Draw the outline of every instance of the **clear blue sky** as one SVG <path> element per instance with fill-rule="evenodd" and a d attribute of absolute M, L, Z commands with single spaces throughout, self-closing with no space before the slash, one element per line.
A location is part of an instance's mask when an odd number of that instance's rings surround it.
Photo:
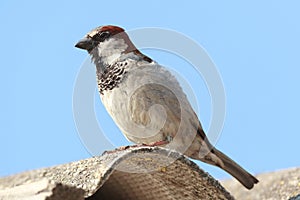
<path fill-rule="evenodd" d="M 1 41 L 0 104 L 0 131 L 1 135 L 0 146 L 0 176 L 8 175 L 26 170 L 55 165 L 86 158 L 91 156 L 82 144 L 76 130 L 72 110 L 72 95 L 77 73 L 88 54 L 75 48 L 74 44 L 89 30 L 100 25 L 113 24 L 121 26 L 128 30 L 144 27 L 158 27 L 176 30 L 192 38 L 204 47 L 218 68 L 223 80 L 227 98 L 225 126 L 216 146 L 251 172 L 258 173 L 291 167 L 300 166 L 299 149 L 300 136 L 299 132 L 300 94 L 299 90 L 300 82 L 300 49 L 299 1 L 254 1 L 242 2 L 232 1 L 220 2 L 196 1 L 186 3 L 171 1 L 115 1 L 13 1 L 0 2 Z M 112 130 L 114 136 L 110 138 L 115 145 L 128 144 L 101 108 L 101 103 L 96 101 L 97 117 L 99 121 L 104 122 L 106 130 Z M 170 66 L 179 71 L 181 62 L 175 59 L 167 59 L 169 55 L 163 52 L 148 50 L 144 52 L 160 63 Z M 202 102 L 199 98 L 200 116 L 205 129 L 209 126 L 210 110 L 209 98 L 204 97 Z M 230 176 L 220 170 L 198 163 L 217 178 L 225 178 Z"/>

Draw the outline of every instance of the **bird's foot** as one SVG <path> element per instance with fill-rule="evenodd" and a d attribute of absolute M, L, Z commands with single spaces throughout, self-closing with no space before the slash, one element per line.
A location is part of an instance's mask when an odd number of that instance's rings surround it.
<path fill-rule="evenodd" d="M 118 151 L 123 151 L 131 148 L 144 147 L 153 147 L 165 145 L 169 144 L 172 140 L 172 138 L 171 137 L 167 137 L 166 140 L 163 140 L 147 144 L 144 144 L 146 143 L 132 145 L 124 146 L 119 147 L 113 150 L 104 151 L 102 155 L 107 154 L 114 153 Z"/>
<path fill-rule="evenodd" d="M 160 146 L 169 144 L 173 139 L 173 137 L 171 136 L 166 136 L 166 139 L 164 140 L 154 142 L 147 144 L 144 143 L 130 146 L 128 147 L 144 147 L 142 146 L 151 147 Z"/>
<path fill-rule="evenodd" d="M 170 141 L 164 140 L 160 141 L 159 141 L 148 144 L 145 145 L 151 147 L 152 147 L 165 145 L 170 143 L 168 142 Z"/>
<path fill-rule="evenodd" d="M 123 151 L 128 149 L 132 146 L 129 145 L 127 146 L 122 146 L 117 148 L 113 150 L 107 150 L 102 153 L 102 155 L 107 154 L 116 153 L 114 152 Z"/>
<path fill-rule="evenodd" d="M 116 153 L 114 152 L 122 151 L 132 148 L 147 146 L 152 146 L 150 143 L 150 145 L 142 143 L 143 144 L 138 144 L 132 145 L 122 146 L 117 148 L 113 150 L 107 150 L 102 153 L 102 155 L 107 154 Z"/>
<path fill-rule="evenodd" d="M 126 146 L 126 148 L 124 150 L 126 149 L 140 147 L 152 147 L 165 145 L 169 143 L 171 141 L 167 140 L 160 140 L 162 141 L 158 141 L 151 143 L 147 144 L 145 143 L 132 145 L 130 146 Z"/>

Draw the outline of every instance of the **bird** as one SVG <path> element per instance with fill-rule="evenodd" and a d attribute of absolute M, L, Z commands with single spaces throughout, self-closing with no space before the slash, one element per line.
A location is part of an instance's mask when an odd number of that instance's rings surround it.
<path fill-rule="evenodd" d="M 105 108 L 121 131 L 128 140 L 136 144 L 145 145 L 160 146 L 176 150 L 191 158 L 219 167 L 237 179 L 242 185 L 248 189 L 252 189 L 258 180 L 234 161 L 216 148 L 210 143 L 202 127 L 200 122 L 180 84 L 176 78 L 171 72 L 137 49 L 124 29 L 118 26 L 112 25 L 106 25 L 95 28 L 90 31 L 80 40 L 74 46 L 87 51 L 96 68 L 96 78 L 101 100 Z"/>

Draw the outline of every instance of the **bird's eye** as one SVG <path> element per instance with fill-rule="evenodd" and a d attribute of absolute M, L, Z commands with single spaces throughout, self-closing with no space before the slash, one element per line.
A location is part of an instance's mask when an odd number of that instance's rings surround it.
<path fill-rule="evenodd" d="M 103 31 L 105 32 L 101 32 L 95 35 L 94 38 L 96 40 L 101 42 L 105 40 L 105 39 L 109 37 L 110 33 L 107 31 Z"/>

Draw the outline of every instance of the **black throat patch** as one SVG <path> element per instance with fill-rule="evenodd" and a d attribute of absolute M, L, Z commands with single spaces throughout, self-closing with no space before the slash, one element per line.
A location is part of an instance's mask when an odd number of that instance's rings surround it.
<path fill-rule="evenodd" d="M 127 60 L 122 62 L 117 62 L 113 64 L 108 66 L 103 72 L 99 72 L 97 69 L 97 75 L 98 87 L 100 94 L 104 95 L 103 94 L 104 91 L 111 90 L 119 85 L 122 80 L 127 72 L 126 71 L 126 67 L 128 64 Z"/>

